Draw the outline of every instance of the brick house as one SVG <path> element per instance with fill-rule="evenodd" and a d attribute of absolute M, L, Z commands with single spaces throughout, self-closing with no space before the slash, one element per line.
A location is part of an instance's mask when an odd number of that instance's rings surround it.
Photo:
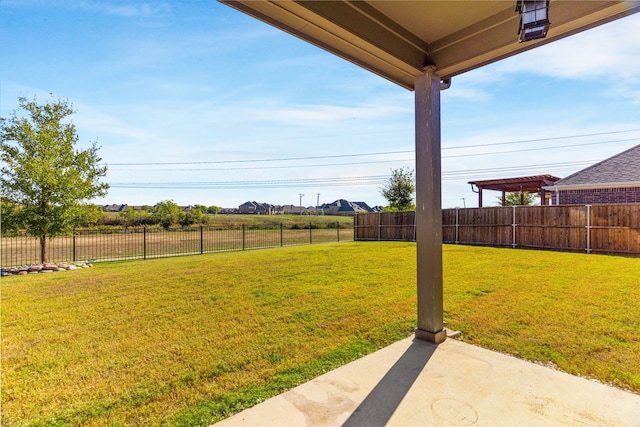
<path fill-rule="evenodd" d="M 556 205 L 579 204 L 583 205 L 590 204 L 605 204 L 640 203 L 640 144 L 627 150 L 557 181 L 551 186 L 543 187 L 547 191 L 552 192 L 552 204 Z"/>
<path fill-rule="evenodd" d="M 266 203 L 260 203 L 253 201 L 248 201 L 239 206 L 238 210 L 240 214 L 249 214 L 270 215 L 279 214 L 283 212 L 281 207 Z"/>
<path fill-rule="evenodd" d="M 354 215 L 357 213 L 369 213 L 374 211 L 364 202 L 350 202 L 344 199 L 340 199 L 328 204 L 323 204 L 321 208 L 325 215 Z"/>

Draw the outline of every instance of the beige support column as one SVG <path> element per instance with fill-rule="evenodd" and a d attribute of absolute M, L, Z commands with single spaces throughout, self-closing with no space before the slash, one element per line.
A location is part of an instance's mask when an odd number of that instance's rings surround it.
<path fill-rule="evenodd" d="M 442 237 L 441 182 L 441 139 L 440 106 L 440 78 L 435 72 L 435 67 L 426 67 L 424 75 L 417 77 L 414 82 L 415 89 L 416 173 L 416 231 L 417 253 L 417 304 L 418 324 L 415 334 L 416 338 L 433 342 L 439 344 L 446 339 L 443 317 Z"/>

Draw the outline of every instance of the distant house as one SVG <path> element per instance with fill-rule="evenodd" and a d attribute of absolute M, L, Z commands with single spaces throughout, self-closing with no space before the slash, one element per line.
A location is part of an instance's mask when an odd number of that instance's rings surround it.
<path fill-rule="evenodd" d="M 281 207 L 282 211 L 282 213 L 290 215 L 307 215 L 311 214 L 313 208 L 309 208 L 302 206 L 303 207 L 290 204 L 289 205 L 285 205 Z"/>
<path fill-rule="evenodd" d="M 127 206 L 126 204 L 112 204 L 110 205 L 104 205 L 104 210 L 108 212 L 124 212 Z"/>
<path fill-rule="evenodd" d="M 545 190 L 553 192 L 552 203 L 556 205 L 577 204 L 603 204 L 640 203 L 640 144 L 625 151 L 575 173 L 554 183 L 554 185 L 545 187 Z"/>
<path fill-rule="evenodd" d="M 369 213 L 374 211 L 364 202 L 350 202 L 344 199 L 340 199 L 329 204 L 325 204 L 321 206 L 321 208 L 325 215 L 354 215 L 357 213 Z"/>
<path fill-rule="evenodd" d="M 280 214 L 284 211 L 282 207 L 266 203 L 260 203 L 253 201 L 248 201 L 239 206 L 238 210 L 240 214 L 250 214 L 269 215 Z"/>
<path fill-rule="evenodd" d="M 254 214 L 258 213 L 256 211 L 257 207 L 256 203 L 251 201 L 247 201 L 239 206 L 238 210 L 240 214 Z"/>

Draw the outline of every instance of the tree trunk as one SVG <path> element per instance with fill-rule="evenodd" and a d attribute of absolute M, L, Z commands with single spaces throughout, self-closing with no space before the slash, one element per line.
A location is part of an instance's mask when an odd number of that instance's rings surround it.
<path fill-rule="evenodd" d="M 46 246 L 47 244 L 46 235 L 44 235 L 40 237 L 40 241 L 41 259 L 41 263 L 46 263 L 47 261 L 47 250 Z"/>

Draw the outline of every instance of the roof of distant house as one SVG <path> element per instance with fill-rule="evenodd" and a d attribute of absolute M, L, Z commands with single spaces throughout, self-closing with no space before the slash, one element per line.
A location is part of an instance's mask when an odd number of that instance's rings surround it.
<path fill-rule="evenodd" d="M 597 184 L 602 185 L 619 183 L 620 184 L 629 184 L 633 183 L 640 184 L 640 144 L 566 177 L 556 182 L 553 187 L 568 186 L 584 186 Z"/>

